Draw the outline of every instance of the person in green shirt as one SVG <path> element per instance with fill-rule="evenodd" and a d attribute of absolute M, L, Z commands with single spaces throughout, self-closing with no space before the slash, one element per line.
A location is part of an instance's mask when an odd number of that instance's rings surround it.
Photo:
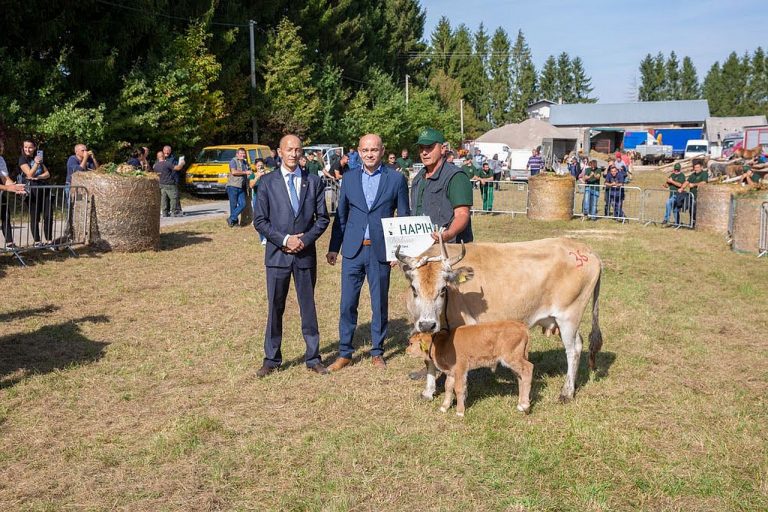
<path fill-rule="evenodd" d="M 322 171 L 324 167 L 322 161 L 318 159 L 315 152 L 311 152 L 307 155 L 307 159 L 306 170 L 311 174 L 316 174 L 322 177 L 323 175 Z"/>
<path fill-rule="evenodd" d="M 248 176 L 248 182 L 251 192 L 252 210 L 255 211 L 256 207 L 258 182 L 269 170 L 266 166 L 264 160 L 258 158 L 254 163 L 254 168 Z M 266 239 L 263 235 L 259 234 L 261 242 L 261 245 L 266 245 Z"/>
<path fill-rule="evenodd" d="M 665 212 L 662 226 L 669 226 L 670 213 L 674 212 L 675 221 L 674 224 L 679 226 L 680 220 L 680 207 L 676 205 L 678 195 L 685 193 L 684 188 L 684 184 L 687 178 L 681 170 L 681 165 L 677 162 L 674 166 L 672 174 L 668 177 L 665 184 L 666 184 L 669 190 L 669 196 L 665 208 Z"/>
<path fill-rule="evenodd" d="M 409 154 L 408 150 L 404 148 L 401 152 L 401 157 L 397 158 L 396 162 L 400 169 L 400 172 L 404 174 L 408 179 L 410 171 L 413 166 L 413 159 L 409 158 Z"/>
<path fill-rule="evenodd" d="M 583 208 L 583 212 L 588 220 L 597 221 L 597 205 L 600 193 L 599 187 L 602 174 L 602 169 L 597 168 L 597 160 L 591 160 L 588 166 L 584 168 L 579 178 L 585 185 Z"/>
<path fill-rule="evenodd" d="M 742 182 L 748 186 L 753 187 L 758 187 L 763 177 L 761 173 L 754 172 L 749 166 L 743 166 Z"/>
<path fill-rule="evenodd" d="M 693 196 L 694 200 L 691 208 L 693 224 L 695 224 L 696 216 L 696 202 L 699 185 L 700 186 L 708 182 L 708 172 L 703 167 L 701 160 L 694 160 L 693 165 L 693 172 L 688 177 L 684 184 Z"/>
<path fill-rule="evenodd" d="M 476 170 L 472 181 L 480 182 L 480 187 L 483 205 L 483 211 L 492 211 L 493 205 L 494 188 L 492 182 L 494 178 L 493 170 L 489 168 L 491 167 L 487 161 L 482 164 L 481 169 Z"/>
<path fill-rule="evenodd" d="M 475 168 L 473 164 L 472 165 L 472 160 L 470 156 L 466 156 L 464 159 L 464 163 L 461 168 L 467 175 L 471 180 L 475 175 Z"/>

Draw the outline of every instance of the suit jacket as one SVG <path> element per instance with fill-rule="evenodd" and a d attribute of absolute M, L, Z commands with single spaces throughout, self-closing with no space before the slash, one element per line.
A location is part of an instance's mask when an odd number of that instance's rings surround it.
<path fill-rule="evenodd" d="M 407 181 L 403 175 L 391 167 L 382 166 L 381 176 L 376 197 L 370 209 L 368 208 L 362 186 L 362 169 L 351 170 L 345 173 L 340 192 L 329 248 L 329 252 L 341 252 L 344 257 L 353 258 L 358 254 L 362 246 L 366 225 L 369 227 L 369 234 L 373 249 L 380 262 L 386 262 L 386 254 L 383 229 L 380 219 L 393 216 L 396 209 L 399 216 L 409 216 L 410 212 Z"/>
<path fill-rule="evenodd" d="M 300 268 L 311 268 L 317 265 L 315 242 L 327 228 L 330 222 L 324 195 L 324 187 L 319 176 L 309 174 L 305 169 L 301 170 L 301 189 L 299 193 L 299 213 L 295 216 L 292 209 L 288 190 L 280 168 L 263 176 L 259 182 L 256 206 L 254 212 L 254 228 L 266 238 L 265 265 L 275 267 L 288 267 L 295 263 Z M 283 241 L 286 235 L 304 233 L 301 239 L 305 246 L 303 250 L 296 254 L 290 254 L 283 251 Z"/>

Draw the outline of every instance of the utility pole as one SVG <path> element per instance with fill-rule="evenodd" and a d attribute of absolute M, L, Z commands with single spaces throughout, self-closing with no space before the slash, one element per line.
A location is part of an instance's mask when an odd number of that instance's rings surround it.
<path fill-rule="evenodd" d="M 409 102 L 409 81 L 410 77 L 407 73 L 405 76 L 405 102 L 407 106 Z"/>
<path fill-rule="evenodd" d="M 251 105 L 253 110 L 255 111 L 254 105 L 255 101 L 256 89 L 255 58 L 255 38 L 254 34 L 255 24 L 255 20 L 249 20 L 250 38 L 250 56 L 251 78 Z M 252 119 L 252 139 L 253 143 L 258 143 L 257 123 L 254 111 Z"/>
<path fill-rule="evenodd" d="M 461 143 L 465 142 L 464 141 L 464 113 L 463 109 L 464 101 L 463 99 L 460 99 L 460 109 L 461 129 Z"/>

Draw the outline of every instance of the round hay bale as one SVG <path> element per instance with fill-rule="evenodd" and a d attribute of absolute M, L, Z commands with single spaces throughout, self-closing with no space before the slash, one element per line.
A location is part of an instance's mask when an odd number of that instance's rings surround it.
<path fill-rule="evenodd" d="M 711 183 L 699 188 L 696 206 L 696 223 L 695 228 L 725 235 L 728 233 L 729 216 L 731 201 L 731 195 L 741 193 L 744 189 L 738 184 L 723 184 Z"/>
<path fill-rule="evenodd" d="M 569 175 L 562 176 L 549 173 L 542 173 L 530 178 L 528 182 L 527 218 L 534 220 L 570 220 L 573 216 L 573 207 L 575 188 L 575 179 Z"/>
<path fill-rule="evenodd" d="M 108 174 L 97 170 L 92 172 L 79 172 L 73 174 L 72 185 L 85 187 L 89 193 L 90 204 L 86 205 L 84 201 L 75 203 L 73 218 L 78 219 L 86 217 L 88 221 L 86 229 L 88 243 L 97 249 L 121 252 L 136 252 L 159 249 L 160 205 L 160 197 L 159 182 L 155 175 L 143 176 L 115 173 Z M 76 239 L 83 239 L 83 234 L 79 233 L 84 226 L 76 221 L 73 226 Z M 90 207 L 90 212 L 84 215 L 78 208 Z"/>
<path fill-rule="evenodd" d="M 740 252 L 758 253 L 760 223 L 760 212 L 762 203 L 768 200 L 768 192 L 763 190 L 740 194 L 735 196 L 734 207 L 734 216 L 732 238 L 732 250 Z"/>

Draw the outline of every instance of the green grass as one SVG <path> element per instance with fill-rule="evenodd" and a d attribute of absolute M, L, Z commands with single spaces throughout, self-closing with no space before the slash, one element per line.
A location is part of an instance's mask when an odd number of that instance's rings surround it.
<path fill-rule="evenodd" d="M 768 509 L 767 394 L 768 261 L 730 252 L 717 235 L 601 221 L 540 223 L 498 215 L 473 218 L 478 240 L 515 241 L 562 235 L 583 239 L 601 255 L 605 267 L 601 299 L 601 323 L 605 341 L 596 373 L 589 375 L 583 359 L 575 401 L 561 406 L 557 401 L 566 368 L 561 342 L 534 331 L 531 359 L 535 366 L 531 415 L 516 413 L 517 383 L 509 370 L 475 371 L 470 376 L 467 415 L 463 420 L 417 398 L 422 385 L 408 380 L 406 374 L 420 365 L 405 355 L 404 277 L 396 269 L 391 290 L 391 340 L 387 342 L 388 371 L 375 372 L 368 358 L 370 306 L 366 293 L 362 299 L 356 364 L 337 374 L 324 378 L 305 371 L 296 301 L 290 297 L 285 316 L 284 358 L 294 364 L 264 380 L 254 378 L 261 361 L 266 300 L 262 249 L 252 229 L 229 229 L 214 221 L 183 225 L 163 232 L 161 252 L 128 255 L 85 253 L 78 259 L 50 254 L 31 260 L 30 268 L 20 269 L 7 256 L 0 267 L 7 299 L 0 309 L 0 510 L 441 510 L 764 510 Z M 339 268 L 320 264 L 317 294 L 323 355 L 331 362 L 338 344 Z M 320 242 L 321 256 L 329 241 L 326 234 Z"/>

